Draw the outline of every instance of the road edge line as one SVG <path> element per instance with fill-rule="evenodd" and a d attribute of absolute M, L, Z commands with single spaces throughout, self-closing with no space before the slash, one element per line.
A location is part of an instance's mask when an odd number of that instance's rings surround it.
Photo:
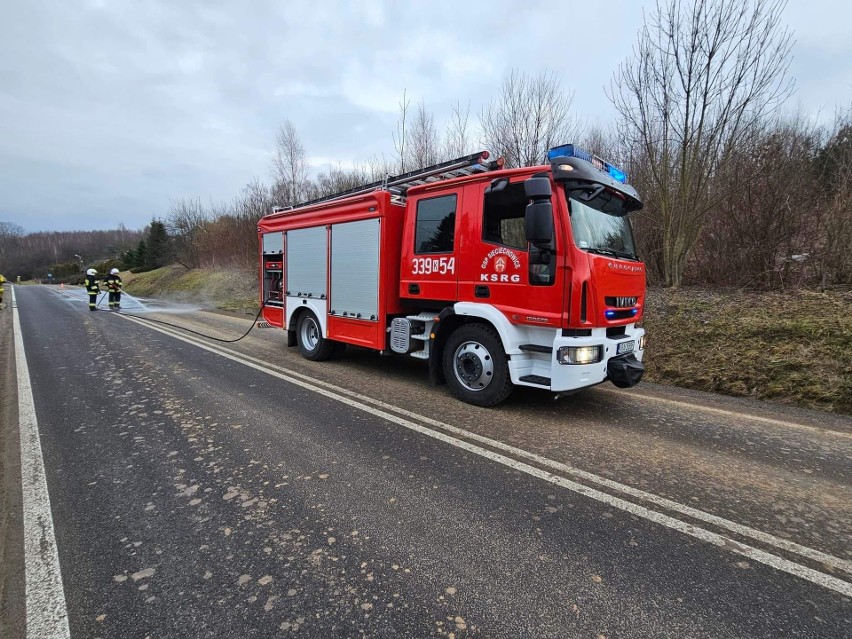
<path fill-rule="evenodd" d="M 26 637 L 33 639 L 70 639 L 70 630 L 58 554 L 39 432 L 14 288 L 12 294 L 13 327 L 16 367 L 21 455 L 21 469 L 24 534 L 26 631 Z"/>

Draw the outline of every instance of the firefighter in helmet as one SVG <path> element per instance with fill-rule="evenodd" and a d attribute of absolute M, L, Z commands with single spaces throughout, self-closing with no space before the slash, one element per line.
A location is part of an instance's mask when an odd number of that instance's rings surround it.
<path fill-rule="evenodd" d="M 122 288 L 122 279 L 119 274 L 119 269 L 113 267 L 105 278 L 103 282 L 108 294 L 108 304 L 110 310 L 118 310 L 120 307 L 120 303 Z"/>
<path fill-rule="evenodd" d="M 4 308 L 3 304 L 4 284 L 7 281 L 5 277 L 0 272 L 0 308 Z"/>
<path fill-rule="evenodd" d="M 97 297 L 100 291 L 96 269 L 91 268 L 87 270 L 87 274 L 85 280 L 85 287 L 89 297 L 88 307 L 90 311 L 97 311 Z"/>

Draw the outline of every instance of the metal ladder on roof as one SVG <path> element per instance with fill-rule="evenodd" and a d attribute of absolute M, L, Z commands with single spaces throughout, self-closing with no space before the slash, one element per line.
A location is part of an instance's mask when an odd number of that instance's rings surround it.
<path fill-rule="evenodd" d="M 312 205 L 379 190 L 388 190 L 391 194 L 392 203 L 403 204 L 407 190 L 411 187 L 440 181 L 499 169 L 503 167 L 503 158 L 489 161 L 489 154 L 486 150 L 478 153 L 443 162 L 395 176 L 388 175 L 384 179 L 359 186 L 334 194 L 307 201 L 294 206 L 273 208 L 273 212 L 288 211 Z"/>

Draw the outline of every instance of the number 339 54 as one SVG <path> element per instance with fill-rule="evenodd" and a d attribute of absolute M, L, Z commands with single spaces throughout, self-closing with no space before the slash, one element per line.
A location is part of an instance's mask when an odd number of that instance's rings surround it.
<path fill-rule="evenodd" d="M 449 273 L 454 273 L 455 265 L 455 257 L 442 257 L 438 258 L 415 258 L 412 260 L 413 264 L 413 275 L 423 275 L 438 274 L 443 275 Z"/>

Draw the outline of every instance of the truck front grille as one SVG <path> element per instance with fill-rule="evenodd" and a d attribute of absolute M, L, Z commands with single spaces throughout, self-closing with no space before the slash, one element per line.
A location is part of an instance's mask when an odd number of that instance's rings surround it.
<path fill-rule="evenodd" d="M 617 296 L 609 296 L 605 298 L 605 304 L 610 307 L 621 308 L 630 308 L 636 306 L 638 299 L 637 297 Z"/>

